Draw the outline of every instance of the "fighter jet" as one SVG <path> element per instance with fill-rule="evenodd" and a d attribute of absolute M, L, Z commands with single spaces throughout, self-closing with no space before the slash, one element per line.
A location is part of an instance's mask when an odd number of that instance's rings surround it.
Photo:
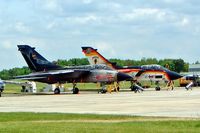
<path fill-rule="evenodd" d="M 73 93 L 76 94 L 80 91 L 79 90 L 76 86 L 76 83 L 80 82 L 85 83 L 89 82 L 98 83 L 96 82 L 103 83 L 112 83 L 118 81 L 127 80 L 131 78 L 130 76 L 124 73 L 116 71 L 111 69 L 105 65 L 91 65 L 66 67 L 64 68 L 58 65 L 52 63 L 46 59 L 36 51 L 34 47 L 31 47 L 27 45 L 18 45 L 18 50 L 20 51 L 32 72 L 33 73 L 31 73 L 27 75 L 18 76 L 15 78 L 22 79 L 46 83 L 49 84 L 62 84 L 67 82 L 68 83 L 73 83 Z M 54 90 L 55 95 L 60 93 L 60 91 L 59 87 Z"/>
<path fill-rule="evenodd" d="M 114 70 L 128 74 L 133 78 L 133 81 L 138 81 L 138 82 L 146 80 L 151 82 L 153 81 L 158 83 L 162 81 L 164 82 L 168 81 L 168 85 L 171 85 L 173 88 L 173 84 L 172 80 L 174 80 L 178 79 L 182 77 L 181 75 L 175 72 L 169 70 L 159 65 L 154 64 L 152 65 L 134 66 L 119 66 L 115 63 L 113 63 L 109 61 L 105 58 L 95 49 L 91 47 L 82 47 L 82 51 L 88 59 L 91 65 L 94 64 L 103 64 L 107 65 L 110 68 Z M 159 83 L 158 86 L 157 85 L 156 90 L 160 90 Z"/>

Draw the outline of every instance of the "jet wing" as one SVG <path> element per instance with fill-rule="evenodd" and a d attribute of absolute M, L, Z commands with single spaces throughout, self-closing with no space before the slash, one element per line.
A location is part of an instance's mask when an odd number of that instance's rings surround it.
<path fill-rule="evenodd" d="M 43 79 L 44 79 L 48 77 L 49 75 L 50 77 L 50 74 L 41 72 L 42 73 L 33 73 L 26 75 L 22 75 L 14 77 L 17 79 L 32 80 Z"/>
<path fill-rule="evenodd" d="M 39 72 L 32 73 L 27 75 L 16 76 L 15 78 L 19 79 L 30 80 L 38 80 L 45 79 L 51 77 L 59 78 L 63 77 L 68 78 L 78 78 L 84 75 L 89 73 L 91 71 L 87 70 L 55 70 L 55 71 Z"/>

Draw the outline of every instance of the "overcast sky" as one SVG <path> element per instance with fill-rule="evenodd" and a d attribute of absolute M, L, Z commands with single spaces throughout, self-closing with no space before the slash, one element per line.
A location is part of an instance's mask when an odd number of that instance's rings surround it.
<path fill-rule="evenodd" d="M 99 50 L 105 57 L 110 58 L 130 59 L 153 58 L 163 59 L 166 58 L 181 58 L 188 62 L 192 63 L 200 59 L 200 1 L 196 0 L 111 0 L 0 0 L 0 7 L 0 70 L 9 68 L 27 66 L 21 55 L 17 50 L 17 45 L 28 44 L 32 46 L 35 46 L 38 51 L 51 61 L 59 59 L 81 58 L 85 56 L 81 53 L 81 46 L 92 46 L 99 49 Z"/>

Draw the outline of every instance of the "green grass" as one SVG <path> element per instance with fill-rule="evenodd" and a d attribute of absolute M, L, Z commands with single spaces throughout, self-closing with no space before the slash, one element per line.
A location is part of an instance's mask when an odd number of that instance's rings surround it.
<path fill-rule="evenodd" d="M 100 87 L 98 84 L 92 83 L 81 83 L 77 84 L 77 87 L 81 89 L 79 90 L 93 90 L 95 91 L 101 88 Z M 21 93 L 21 88 L 22 90 L 21 86 L 17 85 L 10 84 L 6 84 L 5 88 L 4 93 Z M 39 92 L 43 92 L 42 91 L 44 87 L 45 89 L 46 85 L 45 83 L 41 83 L 37 82 L 37 89 Z M 70 82 L 69 84 L 65 84 L 64 87 L 67 88 L 73 88 L 72 84 Z M 26 81 L 22 81 L 20 82 L 24 82 Z M 67 89 L 66 90 L 67 92 Z"/>
<path fill-rule="evenodd" d="M 81 90 L 79 91 L 84 90 L 96 91 L 100 89 L 101 89 L 100 85 L 95 83 L 79 83 L 78 82 L 77 87 Z M 21 86 L 17 85 L 8 84 L 5 86 L 5 90 L 4 93 L 21 93 Z M 123 89 L 129 89 L 130 85 L 130 82 L 120 82 L 120 88 Z M 45 88 L 46 84 L 45 83 L 41 83 L 37 82 L 37 90 L 40 92 L 42 92 L 43 88 Z M 142 82 L 142 85 L 150 86 L 154 88 L 155 88 L 156 85 L 154 83 L 152 84 L 149 82 Z M 72 83 L 67 83 L 69 84 L 64 84 L 64 87 L 67 88 L 72 88 Z M 179 83 L 177 79 L 175 82 L 175 86 L 179 86 Z M 160 84 L 161 88 L 165 87 L 167 85 L 165 84 Z M 20 80 L 16 80 L 19 82 L 25 82 L 27 81 Z M 67 92 L 67 89 L 66 90 Z"/>
<path fill-rule="evenodd" d="M 164 132 L 171 133 L 182 133 L 194 132 L 198 133 L 200 130 L 200 120 L 191 120 L 172 118 L 167 118 L 145 117 L 123 116 L 106 115 L 74 114 L 68 114 L 46 113 L 0 113 L 0 133 L 61 133 L 59 132 L 66 133 L 123 133 L 127 133 L 131 132 L 140 133 L 155 133 L 159 132 L 166 133 Z"/>

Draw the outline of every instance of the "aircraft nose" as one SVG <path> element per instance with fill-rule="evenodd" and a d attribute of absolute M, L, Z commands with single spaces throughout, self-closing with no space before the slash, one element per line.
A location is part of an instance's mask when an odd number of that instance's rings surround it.
<path fill-rule="evenodd" d="M 169 73 L 168 71 L 168 75 L 170 79 L 171 80 L 175 80 L 180 78 L 183 77 L 183 76 L 176 72 L 174 72 L 170 71 Z"/>
<path fill-rule="evenodd" d="M 118 82 L 119 81 L 130 80 L 132 79 L 132 77 L 124 73 L 118 72 L 117 77 Z"/>

